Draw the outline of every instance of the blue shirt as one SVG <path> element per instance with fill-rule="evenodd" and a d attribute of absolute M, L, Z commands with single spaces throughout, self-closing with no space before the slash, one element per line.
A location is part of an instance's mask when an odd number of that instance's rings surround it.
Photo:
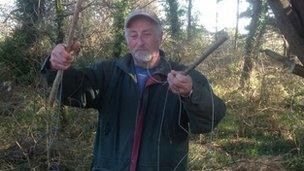
<path fill-rule="evenodd" d="M 135 72 L 137 76 L 137 82 L 139 89 L 140 95 L 141 95 L 144 89 L 145 85 L 146 82 L 151 75 L 152 74 L 152 70 L 150 69 L 143 68 L 138 66 L 135 66 Z"/>

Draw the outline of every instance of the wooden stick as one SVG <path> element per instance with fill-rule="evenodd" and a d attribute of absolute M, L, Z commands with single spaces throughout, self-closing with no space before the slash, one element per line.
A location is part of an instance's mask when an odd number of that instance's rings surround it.
<path fill-rule="evenodd" d="M 81 9 L 81 5 L 84 0 L 78 0 L 76 4 L 76 5 L 72 21 L 70 27 L 68 36 L 68 40 L 66 50 L 68 53 L 71 52 L 72 49 L 71 48 L 73 44 L 74 33 L 79 17 L 79 13 Z M 63 70 L 58 70 L 54 81 L 52 87 L 49 97 L 49 105 L 53 107 L 54 101 L 58 92 L 59 86 L 61 84 L 63 75 Z"/>
<path fill-rule="evenodd" d="M 289 59 L 288 58 L 281 55 L 271 50 L 267 49 L 263 50 L 260 51 L 263 52 L 268 56 L 275 60 L 280 62 L 281 63 L 285 66 L 291 69 L 292 68 L 294 67 L 294 62 L 293 62 Z"/>
<path fill-rule="evenodd" d="M 189 72 L 196 68 L 199 64 L 203 61 L 212 53 L 221 45 L 228 39 L 228 36 L 224 36 L 220 38 L 219 39 L 219 40 L 213 43 L 205 52 L 190 65 L 184 70 L 184 74 L 186 75 L 190 73 Z"/>
<path fill-rule="evenodd" d="M 303 78 L 304 78 L 304 67 L 301 65 L 295 63 L 288 58 L 281 55 L 271 50 L 267 49 L 266 50 L 262 50 L 262 52 L 263 52 L 268 56 L 275 60 L 280 62 L 281 63 L 286 67 L 287 67 L 290 72 Z"/>

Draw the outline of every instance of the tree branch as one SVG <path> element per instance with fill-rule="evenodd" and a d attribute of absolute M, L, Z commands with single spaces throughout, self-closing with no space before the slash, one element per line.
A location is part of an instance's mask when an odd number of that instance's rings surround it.
<path fill-rule="evenodd" d="M 15 9 L 13 10 L 8 14 L 7 15 L 7 16 L 2 23 L 6 23 L 8 19 L 13 18 L 12 15 L 13 17 L 13 13 L 14 13 L 20 9 Z"/>
<path fill-rule="evenodd" d="M 266 55 L 272 59 L 273 59 L 279 62 L 285 66 L 286 67 L 287 67 L 290 72 L 303 78 L 304 78 L 304 67 L 301 65 L 295 63 L 288 58 L 281 55 L 271 50 L 267 49 L 266 50 L 262 50 Z"/>

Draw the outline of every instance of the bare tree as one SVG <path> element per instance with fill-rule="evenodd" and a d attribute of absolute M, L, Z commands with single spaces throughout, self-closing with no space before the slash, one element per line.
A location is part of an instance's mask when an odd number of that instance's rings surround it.
<path fill-rule="evenodd" d="M 63 28 L 64 20 L 64 16 L 63 9 L 64 11 L 63 6 L 61 0 L 55 0 L 56 17 L 57 34 L 56 43 L 56 44 L 61 43 L 63 42 L 65 35 L 64 26 Z"/>
<path fill-rule="evenodd" d="M 238 34 L 239 34 L 239 18 L 240 14 L 239 16 L 240 4 L 240 0 L 237 0 L 237 6 L 236 19 L 235 34 L 234 38 L 235 36 L 234 42 L 234 50 L 237 50 Z"/>
<path fill-rule="evenodd" d="M 303 22 L 304 24 L 304 14 L 303 10 L 304 6 L 304 2 L 302 1 L 290 0 L 292 1 L 286 0 L 268 0 L 269 5 L 273 11 L 277 20 L 277 24 L 281 31 L 284 35 L 290 46 L 292 53 L 293 53 L 298 57 L 302 64 L 304 64 L 304 35 L 303 31 L 304 27 Z"/>
<path fill-rule="evenodd" d="M 178 15 L 179 9 L 178 11 L 179 5 L 177 0 L 166 0 L 168 6 L 167 13 L 167 18 L 170 24 L 169 26 L 170 28 L 170 32 L 169 32 L 172 38 L 173 42 L 173 47 L 172 52 L 174 52 L 174 56 L 176 61 L 180 61 L 180 49 L 178 41 L 180 41 L 181 29 L 181 24 L 179 18 L 179 13 Z"/>
<path fill-rule="evenodd" d="M 219 2 L 221 2 L 221 0 L 216 0 L 216 10 L 215 23 L 215 32 L 218 32 L 218 24 L 219 12 L 218 7 L 219 9 Z"/>
<path fill-rule="evenodd" d="M 188 20 L 187 29 L 187 40 L 189 41 L 191 40 L 192 32 L 192 0 L 188 0 L 188 5 L 187 16 Z"/>

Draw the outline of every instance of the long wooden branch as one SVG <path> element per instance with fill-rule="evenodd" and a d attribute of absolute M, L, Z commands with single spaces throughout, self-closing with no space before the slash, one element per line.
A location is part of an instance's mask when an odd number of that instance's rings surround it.
<path fill-rule="evenodd" d="M 219 37 L 218 41 L 215 42 L 211 45 L 210 46 L 205 52 L 203 52 L 202 56 L 201 56 L 198 58 L 184 70 L 185 75 L 187 75 L 190 71 L 194 69 L 203 61 L 221 45 L 228 39 L 228 36 L 224 36 L 220 38 Z"/>
<path fill-rule="evenodd" d="M 79 18 L 79 14 L 81 9 L 81 5 L 84 0 L 78 0 L 76 5 L 72 21 L 70 27 L 68 36 L 68 40 L 66 50 L 67 52 L 71 52 L 72 49 L 71 48 L 73 44 L 74 32 Z M 54 101 L 58 92 L 58 89 L 62 81 L 63 74 L 63 70 L 58 70 L 54 81 L 52 87 L 49 97 L 49 105 L 53 107 Z"/>
<path fill-rule="evenodd" d="M 286 67 L 287 67 L 290 72 L 303 78 L 304 78 L 304 67 L 301 65 L 295 63 L 286 57 L 283 56 L 271 50 L 267 49 L 262 51 L 263 52 L 268 56 L 273 59 L 280 62 L 281 63 Z"/>

